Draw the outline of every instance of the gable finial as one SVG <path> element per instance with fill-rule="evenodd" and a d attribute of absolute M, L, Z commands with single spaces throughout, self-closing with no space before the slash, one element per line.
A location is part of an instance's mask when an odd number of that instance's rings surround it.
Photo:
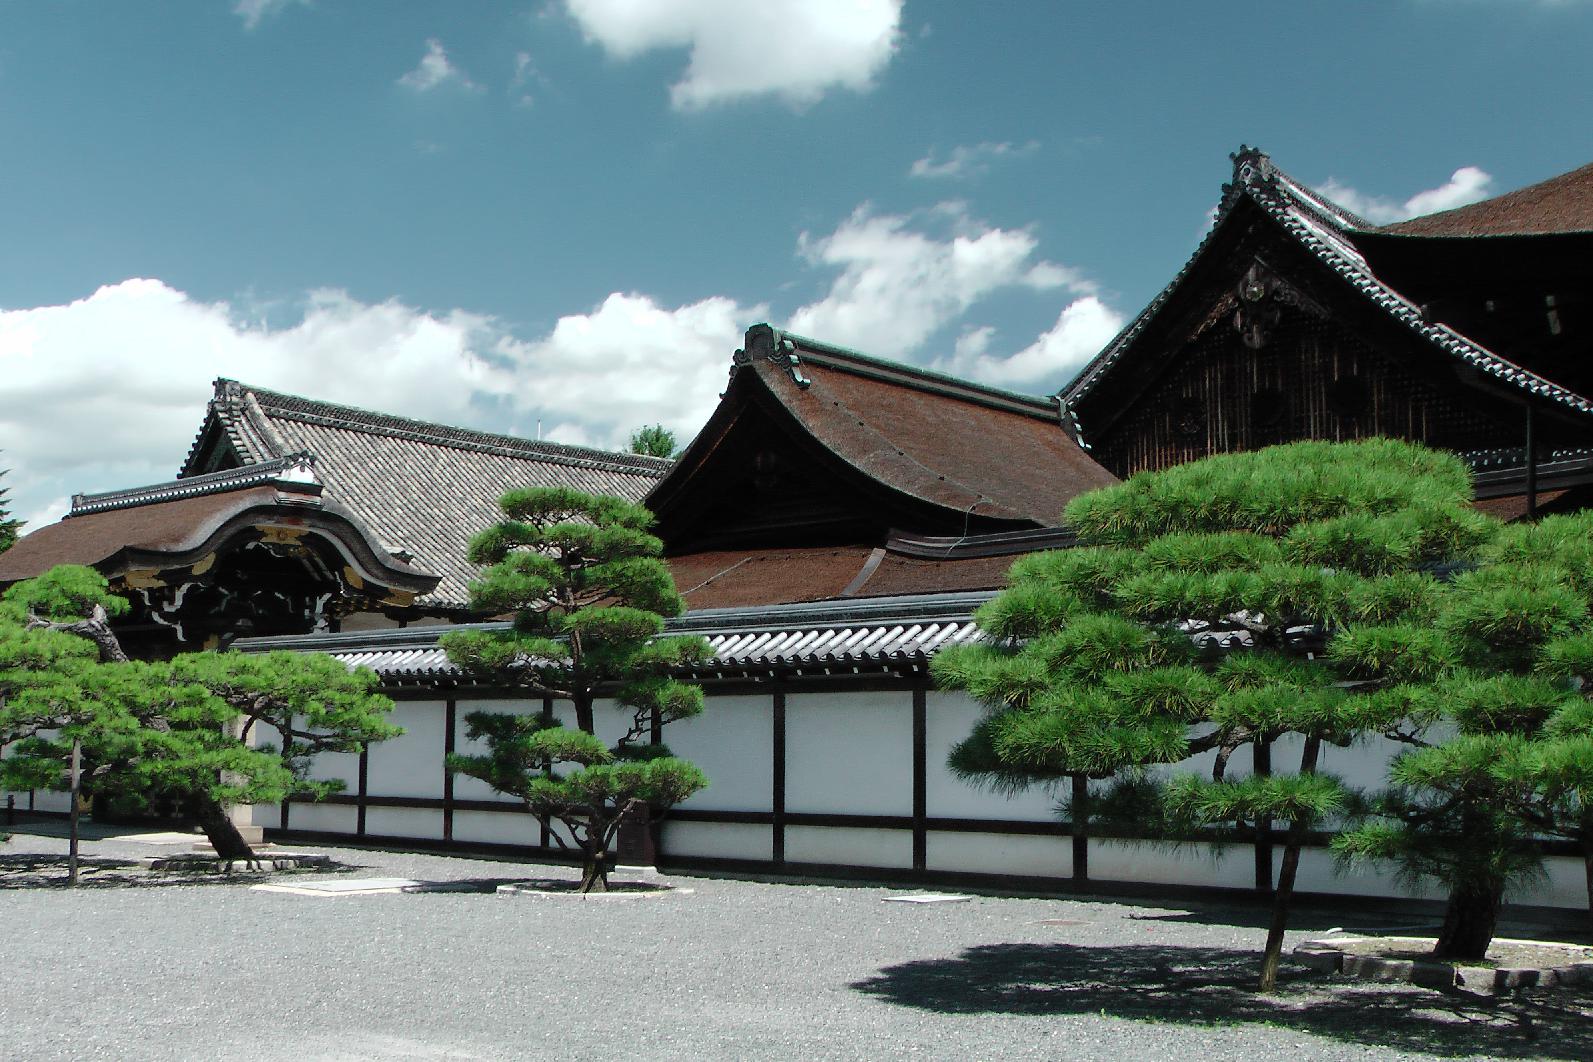
<path fill-rule="evenodd" d="M 760 323 L 749 328 L 745 334 L 744 347 L 734 352 L 731 373 L 732 378 L 740 367 L 751 364 L 758 360 L 766 360 L 785 369 L 799 388 L 806 389 L 812 382 L 802 373 L 800 357 L 796 353 L 796 345 L 780 331 L 765 323 Z"/>

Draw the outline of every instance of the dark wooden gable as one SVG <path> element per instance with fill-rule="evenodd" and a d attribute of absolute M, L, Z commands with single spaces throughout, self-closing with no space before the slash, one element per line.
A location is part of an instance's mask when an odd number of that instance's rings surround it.
<path fill-rule="evenodd" d="M 1519 361 L 1503 343 L 1513 335 L 1502 316 L 1485 338 L 1461 333 L 1440 297 L 1460 291 L 1466 303 L 1486 304 L 1477 292 L 1500 288 L 1473 277 L 1466 264 L 1497 260 L 1500 252 L 1471 251 L 1440 267 L 1432 247 L 1418 254 L 1409 237 L 1367 236 L 1366 223 L 1327 204 L 1252 152 L 1240 154 L 1216 227 L 1178 277 L 1060 396 L 1091 456 L 1119 476 L 1208 456 L 1300 439 L 1340 440 L 1387 434 L 1461 452 L 1518 450 L 1527 444 L 1529 403 L 1536 413 L 1535 446 L 1545 453 L 1593 445 L 1593 407 L 1559 376 L 1545 380 L 1543 371 L 1578 361 L 1580 324 L 1572 319 L 1546 344 L 1535 334 L 1519 342 Z M 1418 282 L 1423 263 L 1436 272 L 1436 280 Z M 1535 273 L 1525 287 L 1535 291 L 1548 281 Z M 1421 292 L 1419 299 L 1391 283 L 1395 278 Z M 1536 331 L 1547 331 L 1540 311 Z"/>
<path fill-rule="evenodd" d="M 1120 368 L 1111 387 L 1098 388 L 1079 417 L 1093 457 L 1119 476 L 1208 456 L 1300 439 L 1344 440 L 1385 434 L 1458 450 L 1520 445 L 1521 417 L 1509 401 L 1465 387 L 1454 366 L 1399 331 L 1263 215 L 1241 206 L 1225 244 L 1208 250 L 1207 260 L 1162 314 L 1162 328 L 1138 341 L 1148 347 L 1130 372 Z"/>
<path fill-rule="evenodd" d="M 893 528 L 909 527 L 927 534 L 956 534 L 962 525 L 946 513 L 903 497 L 858 472 L 816 441 L 763 384 L 756 372 L 741 370 L 734 376 L 717 412 L 681 459 L 681 466 L 648 501 L 658 517 L 657 530 L 672 555 L 708 549 L 817 546 L 883 543 Z"/>

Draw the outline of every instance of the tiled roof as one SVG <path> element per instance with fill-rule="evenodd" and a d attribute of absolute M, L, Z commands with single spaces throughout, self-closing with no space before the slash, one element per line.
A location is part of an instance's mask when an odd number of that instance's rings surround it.
<path fill-rule="evenodd" d="M 1593 401 L 1525 369 L 1443 324 L 1427 320 L 1417 305 L 1379 279 L 1350 238 L 1355 233 L 1379 230 L 1363 219 L 1335 205 L 1281 171 L 1259 150 L 1242 147 L 1234 156 L 1234 179 L 1226 186 L 1214 225 L 1178 274 L 1059 394 L 1065 417 L 1109 373 L 1185 280 L 1238 203 L 1248 200 L 1258 206 L 1307 250 L 1389 317 L 1446 354 L 1508 385 L 1578 413 L 1593 415 Z M 1071 420 L 1073 429 L 1080 430 L 1076 419 Z"/>
<path fill-rule="evenodd" d="M 233 458 L 246 465 L 275 460 L 294 453 L 311 453 L 328 498 L 352 510 L 390 552 L 411 558 L 443 579 L 435 591 L 419 599 L 421 605 L 456 609 L 468 603 L 468 583 L 479 571 L 466 557 L 469 538 L 501 517 L 496 500 L 511 487 L 567 485 L 583 491 L 640 500 L 671 465 L 667 460 L 532 440 L 429 423 L 279 393 L 224 379 L 217 381 L 208 416 L 180 474 L 193 477 Z"/>
<path fill-rule="evenodd" d="M 652 496 L 662 524 L 704 469 L 725 456 L 724 438 L 739 426 L 741 407 L 753 404 L 756 416 L 773 416 L 804 444 L 807 453 L 821 453 L 846 478 L 867 480 L 869 492 L 882 499 L 900 500 L 943 525 L 965 528 L 972 521 L 1001 526 L 1045 527 L 1057 522 L 1066 503 L 1079 493 L 1117 482 L 1114 476 L 1083 452 L 1061 424 L 1055 399 L 1019 394 L 876 358 L 758 324 L 747 331 L 743 350 L 735 352 L 731 384 L 718 411 Z"/>
<path fill-rule="evenodd" d="M 1401 235 L 1436 237 L 1465 237 L 1539 235 L 1593 232 L 1593 162 L 1575 170 L 1511 192 L 1479 202 L 1385 226 L 1379 231 Z"/>
<path fill-rule="evenodd" d="M 700 634 L 714 649 L 713 657 L 694 671 L 700 678 L 785 668 L 835 673 L 906 663 L 920 663 L 944 647 L 978 638 L 971 612 L 992 595 L 985 592 L 748 608 L 714 609 L 692 612 L 668 624 L 667 634 Z M 370 667 L 387 680 L 394 683 L 461 679 L 466 673 L 448 661 L 436 639 L 449 631 L 506 629 L 507 623 L 433 626 L 386 631 L 239 640 L 234 646 L 242 652 L 261 652 L 277 649 L 327 652 L 348 665 Z"/>

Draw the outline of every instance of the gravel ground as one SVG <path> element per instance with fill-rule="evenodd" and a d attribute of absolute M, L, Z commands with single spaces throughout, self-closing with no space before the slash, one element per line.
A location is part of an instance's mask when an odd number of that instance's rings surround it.
<path fill-rule="evenodd" d="M 310 897 L 252 890 L 250 880 L 149 883 L 125 861 L 173 849 L 124 840 L 89 841 L 87 888 L 63 889 L 65 841 L 29 831 L 0 848 L 0 886 L 9 930 L 0 946 L 0 1057 L 7 1059 L 228 1059 L 277 1060 L 593 1058 L 700 1059 L 1191 1059 L 1503 1057 L 1593 1058 L 1593 996 L 1549 992 L 1498 1001 L 1414 988 L 1334 980 L 1286 966 L 1280 996 L 1265 1000 L 1249 992 L 1262 936 L 1260 912 L 1240 906 L 1159 907 L 1102 901 L 984 897 L 939 906 L 881 902 L 904 889 L 756 883 L 703 877 L 670 879 L 694 893 L 604 900 L 464 893 Z M 489 881 L 573 875 L 566 869 L 440 856 L 326 848 L 346 876 Z M 1345 913 L 1301 911 L 1290 944 L 1345 922 Z M 269 879 L 294 884 L 331 876 L 314 870 Z M 1378 930 L 1370 916 L 1346 928 Z"/>

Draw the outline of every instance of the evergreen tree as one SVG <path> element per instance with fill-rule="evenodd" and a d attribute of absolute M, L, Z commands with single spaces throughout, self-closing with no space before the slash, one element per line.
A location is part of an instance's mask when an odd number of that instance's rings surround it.
<path fill-rule="evenodd" d="M 486 755 L 454 755 L 449 766 L 523 800 L 542 822 L 556 821 L 567 830 L 583 856 L 582 891 L 606 890 L 612 842 L 624 817 L 675 804 L 707 785 L 701 772 L 657 742 L 657 731 L 669 722 L 701 713 L 701 688 L 670 677 L 673 669 L 707 658 L 707 642 L 695 637 L 662 637 L 665 619 L 685 610 L 661 557 L 662 543 L 648 532 L 653 517 L 645 508 L 619 499 L 557 487 L 514 490 L 500 500 L 506 519 L 471 541 L 471 560 L 489 567 L 471 588 L 473 608 L 487 614 L 513 613 L 514 626 L 504 631 L 451 633 L 441 639 L 451 659 L 470 670 L 571 703 L 575 727 L 563 725 L 549 712 L 529 716 L 475 712 L 466 717 L 468 738 L 488 744 Z M 626 732 L 611 745 L 598 738 L 594 705 L 600 694 L 611 692 L 632 715 Z"/>
<path fill-rule="evenodd" d="M 10 518 L 9 505 L 6 496 L 8 492 L 7 488 L 0 486 L 0 553 L 3 553 L 15 543 L 19 531 L 22 525 L 20 521 Z M 0 478 L 4 477 L 9 470 L 0 470 Z"/>
<path fill-rule="evenodd" d="M 952 769 L 1003 788 L 1081 777 L 1100 778 L 1213 754 L 1211 777 L 1180 776 L 1165 788 L 1162 810 L 1176 828 L 1266 832 L 1275 820 L 1287 828 L 1260 980 L 1264 992 L 1273 986 L 1301 849 L 1311 828 L 1337 819 L 1351 797 L 1338 781 L 1318 771 L 1322 743 L 1345 744 L 1367 731 L 1405 733 L 1398 700 L 1346 694 L 1335 663 L 1307 659 L 1302 639 L 1327 631 L 1336 639 L 1418 608 L 1439 586 L 1428 568 L 1474 550 L 1492 533 L 1493 523 L 1469 508 L 1470 477 L 1459 460 L 1401 442 L 1374 440 L 1352 444 L 1296 443 L 1247 454 L 1224 455 L 1149 474 L 1073 499 L 1065 515 L 1082 547 L 1023 558 L 1012 569 L 1009 588 L 976 616 L 990 640 L 940 654 L 933 669 L 941 685 L 968 690 L 991 711 L 952 756 Z M 1259 763 L 1287 736 L 1303 750 L 1296 770 L 1229 778 L 1230 758 L 1246 745 L 1260 750 Z M 1418 654 L 1400 658 L 1404 678 L 1436 678 L 1452 661 Z M 1211 646 L 1225 641 L 1246 646 L 1219 654 Z M 1085 827 L 1075 787 L 1075 830 Z"/>
<path fill-rule="evenodd" d="M 319 796 L 337 784 L 306 780 L 307 755 L 319 750 L 346 750 L 399 732 L 384 720 L 392 702 L 372 692 L 377 679 L 367 670 L 351 672 L 331 658 L 309 654 L 194 654 L 169 662 L 129 661 L 108 622 L 127 606 L 91 568 L 64 566 L 10 588 L 0 600 L 0 741 L 12 745 L 0 771 L 6 789 L 55 788 L 75 738 L 82 746 L 88 791 L 142 804 L 175 799 L 195 818 L 221 858 L 248 859 L 254 853 L 225 812 L 227 804 L 277 802 L 290 795 Z M 266 721 L 286 736 L 283 748 L 250 744 L 252 726 Z"/>
<path fill-rule="evenodd" d="M 1395 859 L 1408 876 L 1434 879 L 1448 889 L 1450 898 L 1435 954 L 1445 958 L 1481 959 L 1492 939 L 1506 886 L 1541 873 L 1540 834 L 1568 837 L 1583 844 L 1593 904 L 1593 848 L 1589 847 L 1587 795 L 1593 791 L 1593 713 L 1583 695 L 1593 674 L 1593 636 L 1588 627 L 1593 591 L 1593 514 L 1584 513 L 1504 528 L 1480 550 L 1474 564 L 1445 584 L 1426 609 L 1397 625 L 1337 639 L 1333 653 L 1353 676 L 1388 679 L 1394 655 L 1419 644 L 1448 658 L 1448 667 L 1431 682 L 1396 681 L 1385 693 L 1410 718 L 1444 721 L 1392 765 L 1389 790 L 1381 795 L 1371 820 L 1336 840 L 1345 857 Z"/>
<path fill-rule="evenodd" d="M 645 426 L 634 431 L 630 437 L 629 444 L 630 452 L 634 454 L 664 458 L 674 457 L 677 446 L 675 434 L 661 425 L 655 424 Z"/>

